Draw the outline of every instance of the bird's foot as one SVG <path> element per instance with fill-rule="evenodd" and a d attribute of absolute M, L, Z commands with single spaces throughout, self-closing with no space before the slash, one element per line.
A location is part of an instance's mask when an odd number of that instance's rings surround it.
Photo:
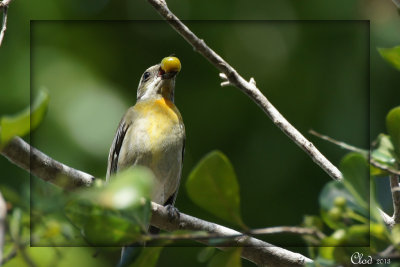
<path fill-rule="evenodd" d="M 178 209 L 172 205 L 168 204 L 166 207 L 168 214 L 169 221 L 172 221 L 180 218 L 180 213 Z"/>

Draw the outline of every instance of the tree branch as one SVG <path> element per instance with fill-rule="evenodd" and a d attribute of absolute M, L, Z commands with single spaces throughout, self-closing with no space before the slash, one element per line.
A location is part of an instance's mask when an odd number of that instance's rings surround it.
<path fill-rule="evenodd" d="M 278 227 L 273 227 L 257 229 L 250 230 L 250 234 L 258 235 L 261 234 L 277 234 L 286 233 L 304 235 L 313 235 L 320 239 L 322 239 L 326 237 L 324 233 L 323 233 L 317 229 L 301 227 L 291 226 L 276 226 Z"/>
<path fill-rule="evenodd" d="M 375 167 L 384 171 L 388 172 L 390 174 L 400 176 L 400 171 L 383 164 L 380 163 L 371 158 L 370 159 L 370 164 Z"/>
<path fill-rule="evenodd" d="M 226 227 L 206 221 L 181 213 L 179 218 L 171 221 L 171 219 L 166 208 L 153 202 L 152 205 L 152 215 L 151 224 L 163 230 L 171 231 L 180 229 L 186 230 L 204 231 L 222 236 L 241 235 L 228 242 L 226 246 L 232 246 L 243 247 L 242 257 L 247 259 L 261 266 L 271 265 L 274 266 L 301 266 L 313 261 L 312 260 L 300 254 L 292 252 L 282 248 L 276 247 L 270 244 L 254 238 L 242 235 L 241 233 Z M 0 152 L 13 163 L 17 165 L 41 179 L 61 187 L 71 189 L 83 186 L 90 186 L 96 180 L 93 176 L 65 165 L 51 158 L 35 148 L 31 146 L 19 137 L 16 137 Z"/>
<path fill-rule="evenodd" d="M 321 134 L 313 130 L 309 130 L 309 133 L 329 142 L 334 144 L 344 149 L 362 154 L 363 155 L 368 156 L 370 151 L 359 148 L 356 147 L 330 137 L 326 135 Z M 391 174 L 397 175 L 399 176 L 400 175 L 400 171 L 395 169 L 391 167 L 380 163 L 375 160 L 371 157 L 369 157 L 369 163 L 376 168 L 387 172 Z"/>
<path fill-rule="evenodd" d="M 278 127 L 291 139 L 311 157 L 313 161 L 317 164 L 330 176 L 334 179 L 339 181 L 342 180 L 342 174 L 322 153 L 295 128 L 290 124 L 268 100 L 257 87 L 253 78 L 248 82 L 231 66 L 221 57 L 217 53 L 207 46 L 204 40 L 200 39 L 168 9 L 166 2 L 163 0 L 147 0 L 167 22 L 198 52 L 213 64 L 217 69 L 223 73 L 222 78 L 224 78 L 223 87 L 230 84 L 235 86 L 247 95 L 267 114 L 276 126 Z"/>
<path fill-rule="evenodd" d="M 385 224 L 391 228 L 395 225 L 393 218 L 391 217 L 379 208 L 378 207 L 378 212 L 379 212 Z"/>
<path fill-rule="evenodd" d="M 2 43 L 5 33 L 7 26 L 7 17 L 8 7 L 12 0 L 4 0 L 0 2 L 0 9 L 4 10 L 3 11 L 3 14 L 2 27 L 0 31 L 0 45 L 1 47 Z"/>
<path fill-rule="evenodd" d="M 341 141 L 339 141 L 330 137 L 326 135 L 321 134 L 311 129 L 310 131 L 309 129 L 309 133 L 320 138 L 336 145 L 344 149 L 355 152 L 365 155 L 368 155 L 368 150 L 366 150 L 353 146 Z"/>
<path fill-rule="evenodd" d="M 207 231 L 208 233 L 215 234 L 219 236 L 239 236 L 224 243 L 224 247 L 220 247 L 220 249 L 227 249 L 230 247 L 243 247 L 242 252 L 242 257 L 247 259 L 253 262 L 259 266 L 302 266 L 313 261 L 300 254 L 289 251 L 279 247 L 275 247 L 272 245 L 255 238 L 247 236 L 242 236 L 242 234 L 234 230 L 214 223 L 208 222 L 186 214 L 180 213 L 179 219 L 175 219 L 171 220 L 166 208 L 156 203 L 152 203 L 152 213 L 151 224 L 166 231 L 184 230 Z M 200 239 L 202 243 L 209 244 L 205 241 Z"/>
<path fill-rule="evenodd" d="M 221 235 L 214 233 L 197 232 L 191 233 L 178 233 L 164 235 L 156 234 L 148 234 L 149 240 L 199 240 L 222 239 L 226 239 L 240 237 L 247 235 L 253 236 L 256 235 L 285 234 L 284 233 L 288 234 L 307 235 L 312 235 L 318 238 L 318 239 L 322 239 L 326 237 L 326 235 L 317 229 L 301 227 L 293 226 L 279 226 L 275 227 L 271 227 L 255 229 L 251 229 L 247 231 L 241 232 L 237 234 L 229 236 L 227 235 Z"/>
<path fill-rule="evenodd" d="M 90 186 L 94 181 L 95 177 L 81 171 L 74 169 L 55 160 L 33 147 L 32 147 L 22 139 L 19 137 L 14 137 L 0 153 L 16 165 L 42 179 L 68 190 L 83 186 Z"/>

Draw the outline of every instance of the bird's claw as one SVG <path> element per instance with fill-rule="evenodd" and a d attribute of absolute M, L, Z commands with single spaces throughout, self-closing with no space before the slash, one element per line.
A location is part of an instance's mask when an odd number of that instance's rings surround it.
<path fill-rule="evenodd" d="M 168 213 L 168 217 L 169 221 L 172 221 L 180 218 L 180 213 L 178 209 L 172 205 L 168 204 L 166 207 Z"/>

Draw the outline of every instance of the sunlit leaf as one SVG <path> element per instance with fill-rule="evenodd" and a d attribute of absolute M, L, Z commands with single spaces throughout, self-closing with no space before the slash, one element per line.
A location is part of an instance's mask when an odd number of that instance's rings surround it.
<path fill-rule="evenodd" d="M 208 267 L 240 267 L 242 266 L 241 261 L 241 257 L 240 257 L 242 250 L 242 248 L 232 248 L 227 251 L 223 252 L 218 252 L 211 260 L 208 265 Z"/>
<path fill-rule="evenodd" d="M 41 122 L 47 110 L 49 99 L 49 95 L 47 90 L 40 90 L 30 109 L 29 107 L 17 114 L 13 115 L 8 115 L 0 117 L 0 148 L 5 146 L 14 136 L 23 136 L 27 134 L 31 131 L 35 129 Z"/>
<path fill-rule="evenodd" d="M 369 246 L 370 236 L 370 225 L 366 224 L 361 225 L 357 224 L 349 227 L 346 232 L 346 241 L 345 245 L 348 246 L 361 247 L 365 247 Z"/>
<path fill-rule="evenodd" d="M 361 225 L 359 224 L 349 226 L 345 229 L 339 229 L 335 231 L 329 236 L 322 240 L 322 245 L 319 249 L 319 255 L 316 261 L 323 266 L 335 266 L 340 263 L 347 265 L 351 256 L 356 251 L 365 255 L 369 255 L 370 248 L 370 226 L 366 224 Z"/>
<path fill-rule="evenodd" d="M 369 171 L 367 162 L 365 158 L 361 154 L 357 153 L 348 153 L 342 160 L 340 164 L 340 169 L 343 174 L 344 178 L 344 184 L 346 188 L 353 196 L 360 206 L 366 209 L 368 208 L 369 194 Z"/>
<path fill-rule="evenodd" d="M 100 188 L 92 188 L 84 189 L 76 193 L 69 202 L 65 209 L 67 217 L 71 220 L 73 224 L 79 228 L 86 239 L 93 245 L 125 245 L 140 239 L 142 233 L 146 232 L 148 228 L 151 214 L 151 209 L 150 200 L 153 181 L 153 175 L 150 170 L 143 167 L 135 167 L 124 171 L 111 178 L 111 182 Z"/>
<path fill-rule="evenodd" d="M 190 174 L 186 184 L 186 188 L 189 196 L 194 203 L 218 217 L 239 225 L 242 226 L 244 225 L 241 218 L 240 209 L 239 185 L 232 165 L 227 157 L 221 151 L 212 151 L 203 158 L 195 167 Z"/>
<path fill-rule="evenodd" d="M 333 232 L 330 236 L 327 237 L 322 240 L 322 245 L 325 246 L 332 247 L 339 246 L 345 243 L 346 237 L 346 230 L 344 229 L 337 229 L 337 230 Z M 326 258 L 329 259 L 329 258 L 330 257 Z"/>
<path fill-rule="evenodd" d="M 394 151 L 396 152 L 398 159 L 400 159 L 400 106 L 399 106 L 390 110 L 386 118 L 386 124 L 387 130 L 390 136 L 394 147 Z"/>
<path fill-rule="evenodd" d="M 13 240 L 19 240 L 22 227 L 21 223 L 22 219 L 22 213 L 21 209 L 17 208 L 15 208 L 12 213 L 10 223 L 10 233 Z"/>
<path fill-rule="evenodd" d="M 329 246 L 319 247 L 319 251 L 317 259 L 315 261 L 321 265 L 322 266 L 334 266 L 335 262 L 333 252 L 334 254 L 335 247 Z"/>
<path fill-rule="evenodd" d="M 399 70 L 400 70 L 400 46 L 395 46 L 397 47 L 389 48 L 378 48 L 378 50 L 382 57 L 393 66 Z"/>
<path fill-rule="evenodd" d="M 376 142 L 377 144 L 377 148 L 372 151 L 371 154 L 372 159 L 382 164 L 393 167 L 395 162 L 394 149 L 394 148 L 393 144 L 389 135 L 381 134 L 377 138 Z"/>

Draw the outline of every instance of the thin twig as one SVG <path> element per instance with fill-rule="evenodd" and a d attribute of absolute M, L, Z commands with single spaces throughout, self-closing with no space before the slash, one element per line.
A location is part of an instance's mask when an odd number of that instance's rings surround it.
<path fill-rule="evenodd" d="M 3 254 L 5 237 L 6 221 L 7 208 L 6 203 L 0 191 L 0 266 L 1 266 L 3 259 Z"/>
<path fill-rule="evenodd" d="M 181 213 L 180 214 L 179 218 L 171 219 L 170 215 L 165 207 L 155 203 L 152 203 L 152 212 L 151 224 L 157 227 L 168 231 L 185 230 L 203 231 L 220 236 L 239 236 L 223 243 L 223 247 L 219 247 L 220 249 L 225 250 L 231 247 L 242 247 L 242 257 L 247 259 L 253 262 L 259 266 L 302 266 L 313 261 L 312 260 L 298 253 L 295 253 L 254 238 L 247 236 L 242 236 L 241 233 L 229 228 L 213 223 L 209 222 Z M 200 240 L 198 241 L 208 244 L 208 241 Z"/>
<path fill-rule="evenodd" d="M 8 7 L 12 0 L 4 0 L 0 2 L 0 11 L 1 9 L 3 10 L 3 14 L 2 27 L 0 31 L 0 47 L 2 44 L 2 42 L 4 38 L 5 32 L 7 28 L 7 25 Z"/>
<path fill-rule="evenodd" d="M 5 6 L 1 9 L 3 9 L 3 14 L 2 27 L 0 33 L 0 45 L 1 47 L 4 37 L 7 26 L 7 16 L 8 8 L 9 7 Z"/>
<path fill-rule="evenodd" d="M 368 150 L 363 149 L 353 146 L 341 141 L 339 141 L 326 135 L 321 134 L 311 129 L 310 131 L 309 129 L 309 133 L 322 139 L 337 145 L 342 148 L 347 150 L 359 153 L 366 155 L 368 155 Z"/>
<path fill-rule="evenodd" d="M 368 150 L 363 149 L 359 148 L 356 147 L 330 137 L 319 133 L 313 130 L 309 130 L 309 133 L 314 135 L 322 139 L 332 143 L 344 149 L 355 152 L 360 153 L 366 156 L 368 156 Z M 395 169 L 391 167 L 380 163 L 375 160 L 371 157 L 370 158 L 370 164 L 375 167 L 379 169 L 395 175 L 400 175 L 400 171 Z"/>
<path fill-rule="evenodd" d="M 222 85 L 234 85 L 247 95 L 268 115 L 275 125 L 279 128 L 311 157 L 315 163 L 319 165 L 326 173 L 334 179 L 339 181 L 342 180 L 342 174 L 322 153 L 295 128 L 290 124 L 268 100 L 257 87 L 253 78 L 248 82 L 231 66 L 219 55 L 205 44 L 204 40 L 200 39 L 169 10 L 164 0 L 147 0 L 167 22 L 198 52 L 213 64 L 217 69 L 223 73 L 224 81 Z"/>
<path fill-rule="evenodd" d="M 399 180 L 397 175 L 390 175 L 390 183 L 392 195 L 393 205 L 394 210 L 393 219 L 394 223 L 396 224 L 400 222 L 400 191 L 395 189 L 399 187 Z"/>
<path fill-rule="evenodd" d="M 326 237 L 324 233 L 316 229 L 302 227 L 292 226 L 279 226 L 277 227 L 272 227 L 256 229 L 249 230 L 238 234 L 227 236 L 229 235 L 221 235 L 217 233 L 195 232 L 182 233 L 160 234 L 155 235 L 151 234 L 147 235 L 149 238 L 149 240 L 198 240 L 223 239 L 230 239 L 247 235 L 251 236 L 258 235 L 283 234 L 309 235 L 313 235 L 320 239 L 322 239 Z"/>
<path fill-rule="evenodd" d="M 388 172 L 389 174 L 396 175 L 400 176 L 400 171 L 383 164 L 380 163 L 371 158 L 370 160 L 370 164 L 375 167 L 384 171 Z"/>
<path fill-rule="evenodd" d="M 227 235 L 241 235 L 229 241 L 227 246 L 233 246 L 244 247 L 241 256 L 261 266 L 301 266 L 313 261 L 312 260 L 300 254 L 281 248 L 251 237 L 244 236 L 239 232 L 217 224 L 209 222 L 181 213 L 178 219 L 172 220 L 166 208 L 153 202 L 151 224 L 161 229 L 169 231 L 182 230 L 204 231 L 222 236 Z M 92 185 L 95 178 L 91 175 L 72 168 L 54 160 L 40 151 L 32 147 L 19 137 L 16 137 L 0 152 L 5 156 L 13 163 L 30 172 L 39 178 L 54 184 L 63 188 L 73 188 Z M 57 178 L 61 172 L 65 178 L 62 183 Z M 31 157 L 28 155 L 31 151 Z"/>
<path fill-rule="evenodd" d="M 32 147 L 19 137 L 15 137 L 10 142 L 0 153 L 15 164 L 36 176 L 46 181 L 50 182 L 63 188 L 69 190 L 82 186 L 90 186 L 93 182 L 95 178 L 93 176 L 65 165 L 55 160 L 33 147 Z"/>
<path fill-rule="evenodd" d="M 325 234 L 320 231 L 316 229 L 310 228 L 301 227 L 287 226 L 280 226 L 276 227 L 272 227 L 266 228 L 256 229 L 249 231 L 249 234 L 255 235 L 272 234 L 276 234 L 287 233 L 291 234 L 308 235 L 315 235 L 317 238 L 322 239 L 326 237 Z"/>

